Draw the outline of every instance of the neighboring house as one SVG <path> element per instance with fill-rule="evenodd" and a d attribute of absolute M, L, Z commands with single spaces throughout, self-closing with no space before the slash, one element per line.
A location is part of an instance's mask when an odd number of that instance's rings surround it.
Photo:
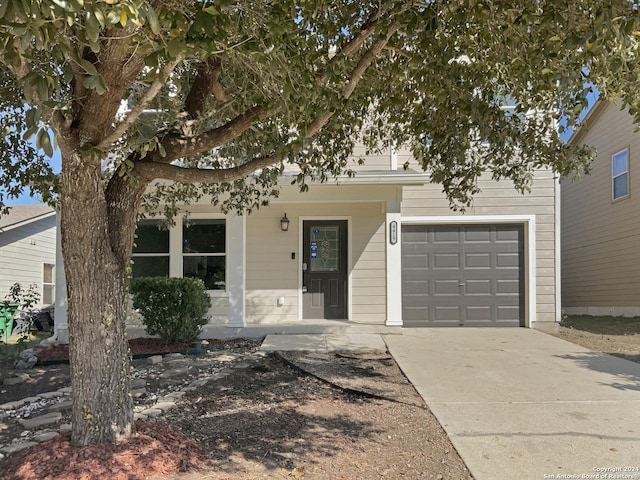
<path fill-rule="evenodd" d="M 630 114 L 614 104 L 599 99 L 585 119 L 583 126 L 570 139 L 570 143 L 591 145 L 596 148 L 597 156 L 592 166 L 592 172 L 579 180 L 563 179 L 561 188 L 562 244 L 562 306 L 566 313 L 575 314 L 640 316 L 640 136 Z"/>
<path fill-rule="evenodd" d="M 359 173 L 353 178 L 342 177 L 324 184 L 312 184 L 309 191 L 301 194 L 285 177 L 280 196 L 272 200 L 271 206 L 243 216 L 225 215 L 209 204 L 190 206 L 189 224 L 178 218 L 177 225 L 168 231 L 158 230 L 152 220 L 139 225 L 137 246 L 133 259 L 133 275 L 197 276 L 203 278 L 212 295 L 211 319 L 202 336 L 258 335 L 270 332 L 306 332 L 339 331 L 346 326 L 360 326 L 367 331 L 382 331 L 401 326 L 535 326 L 536 322 L 559 320 L 558 224 L 558 183 L 551 171 L 537 171 L 530 195 L 519 195 L 508 181 L 480 180 L 481 192 L 465 215 L 451 210 L 438 185 L 429 184 L 425 175 L 401 168 L 410 156 L 408 151 L 368 157 L 365 166 L 353 166 Z M 64 278 L 59 276 L 56 322 L 60 341 L 67 337 L 62 282 Z M 288 221 L 288 230 L 284 230 L 284 216 Z"/>
<path fill-rule="evenodd" d="M 15 283 L 20 283 L 24 289 L 35 284 L 40 295 L 40 303 L 36 306 L 43 307 L 53 304 L 55 300 L 56 229 L 56 213 L 51 207 L 43 205 L 12 206 L 8 214 L 0 216 L 0 301 L 7 295 L 11 286 Z"/>

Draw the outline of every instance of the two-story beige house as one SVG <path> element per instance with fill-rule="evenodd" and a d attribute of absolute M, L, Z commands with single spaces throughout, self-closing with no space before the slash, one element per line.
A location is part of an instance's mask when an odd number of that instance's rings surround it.
<path fill-rule="evenodd" d="M 392 150 L 368 157 L 364 166 L 353 165 L 358 173 L 354 178 L 342 177 L 323 184 L 312 184 L 309 191 L 301 194 L 284 174 L 281 195 L 268 206 L 248 215 L 224 214 L 208 203 L 190 207 L 189 222 L 179 220 L 171 230 L 158 230 L 152 220 L 139 224 L 137 245 L 133 257 L 133 275 L 197 276 L 204 280 L 212 298 L 209 324 L 205 326 L 203 337 L 218 337 L 260 335 L 271 332 L 322 332 L 357 326 L 370 331 L 384 331 L 393 327 L 482 326 L 534 327 L 537 321 L 557 321 L 559 313 L 559 228 L 559 185 L 551 171 L 537 171 L 530 195 L 520 195 L 509 182 L 481 181 L 482 192 L 464 214 L 452 211 L 439 186 L 428 183 L 425 174 L 401 168 L 410 158 L 409 152 Z M 65 298 L 57 299 L 56 324 L 61 341 L 66 338 Z M 65 280 L 61 272 L 59 285 Z"/>
<path fill-rule="evenodd" d="M 596 148 L 597 156 L 592 166 L 592 172 L 579 180 L 563 179 L 561 188 L 562 246 L 562 306 L 566 313 L 575 314 L 640 316 L 640 176 L 637 171 L 640 166 L 640 136 L 630 114 L 615 104 L 599 100 L 586 117 L 582 127 L 570 139 L 571 143 L 592 145 Z"/>

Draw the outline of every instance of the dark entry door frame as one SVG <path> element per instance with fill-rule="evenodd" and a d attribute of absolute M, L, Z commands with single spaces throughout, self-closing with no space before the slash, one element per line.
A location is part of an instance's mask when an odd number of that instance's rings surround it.
<path fill-rule="evenodd" d="M 299 316 L 300 320 L 319 319 L 349 320 L 351 309 L 351 274 L 350 270 L 351 254 L 351 218 L 342 216 L 330 217 L 325 216 L 300 217 L 299 260 Z M 332 248 L 332 240 L 322 243 L 322 239 L 328 240 L 324 234 L 325 228 L 330 236 L 337 234 L 338 259 L 334 262 L 330 261 L 319 268 L 319 262 L 327 252 L 327 248 Z"/>

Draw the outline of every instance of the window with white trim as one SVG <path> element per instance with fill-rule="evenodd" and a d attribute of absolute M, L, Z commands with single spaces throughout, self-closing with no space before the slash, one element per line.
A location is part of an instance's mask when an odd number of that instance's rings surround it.
<path fill-rule="evenodd" d="M 132 257 L 132 269 L 131 278 L 160 276 L 169 277 L 169 230 L 160 228 L 160 223 L 156 220 L 143 220 L 138 223 Z"/>
<path fill-rule="evenodd" d="M 42 302 L 43 305 L 49 305 L 55 303 L 55 264 L 45 263 L 43 265 Z"/>
<path fill-rule="evenodd" d="M 182 243 L 183 276 L 201 278 L 204 282 L 207 290 L 225 290 L 226 286 L 226 227 L 224 219 L 190 219 L 183 224 Z"/>
<path fill-rule="evenodd" d="M 612 155 L 612 196 L 613 200 L 619 199 L 628 196 L 629 192 L 629 149 L 625 149 Z"/>

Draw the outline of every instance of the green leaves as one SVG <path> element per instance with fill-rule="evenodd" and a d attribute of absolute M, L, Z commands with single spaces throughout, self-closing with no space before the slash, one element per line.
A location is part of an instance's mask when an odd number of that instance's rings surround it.
<path fill-rule="evenodd" d="M 52 157 L 54 149 L 52 143 L 48 130 L 44 128 L 40 128 L 36 135 L 36 139 L 35 143 L 37 148 L 43 150 L 48 157 Z"/>

